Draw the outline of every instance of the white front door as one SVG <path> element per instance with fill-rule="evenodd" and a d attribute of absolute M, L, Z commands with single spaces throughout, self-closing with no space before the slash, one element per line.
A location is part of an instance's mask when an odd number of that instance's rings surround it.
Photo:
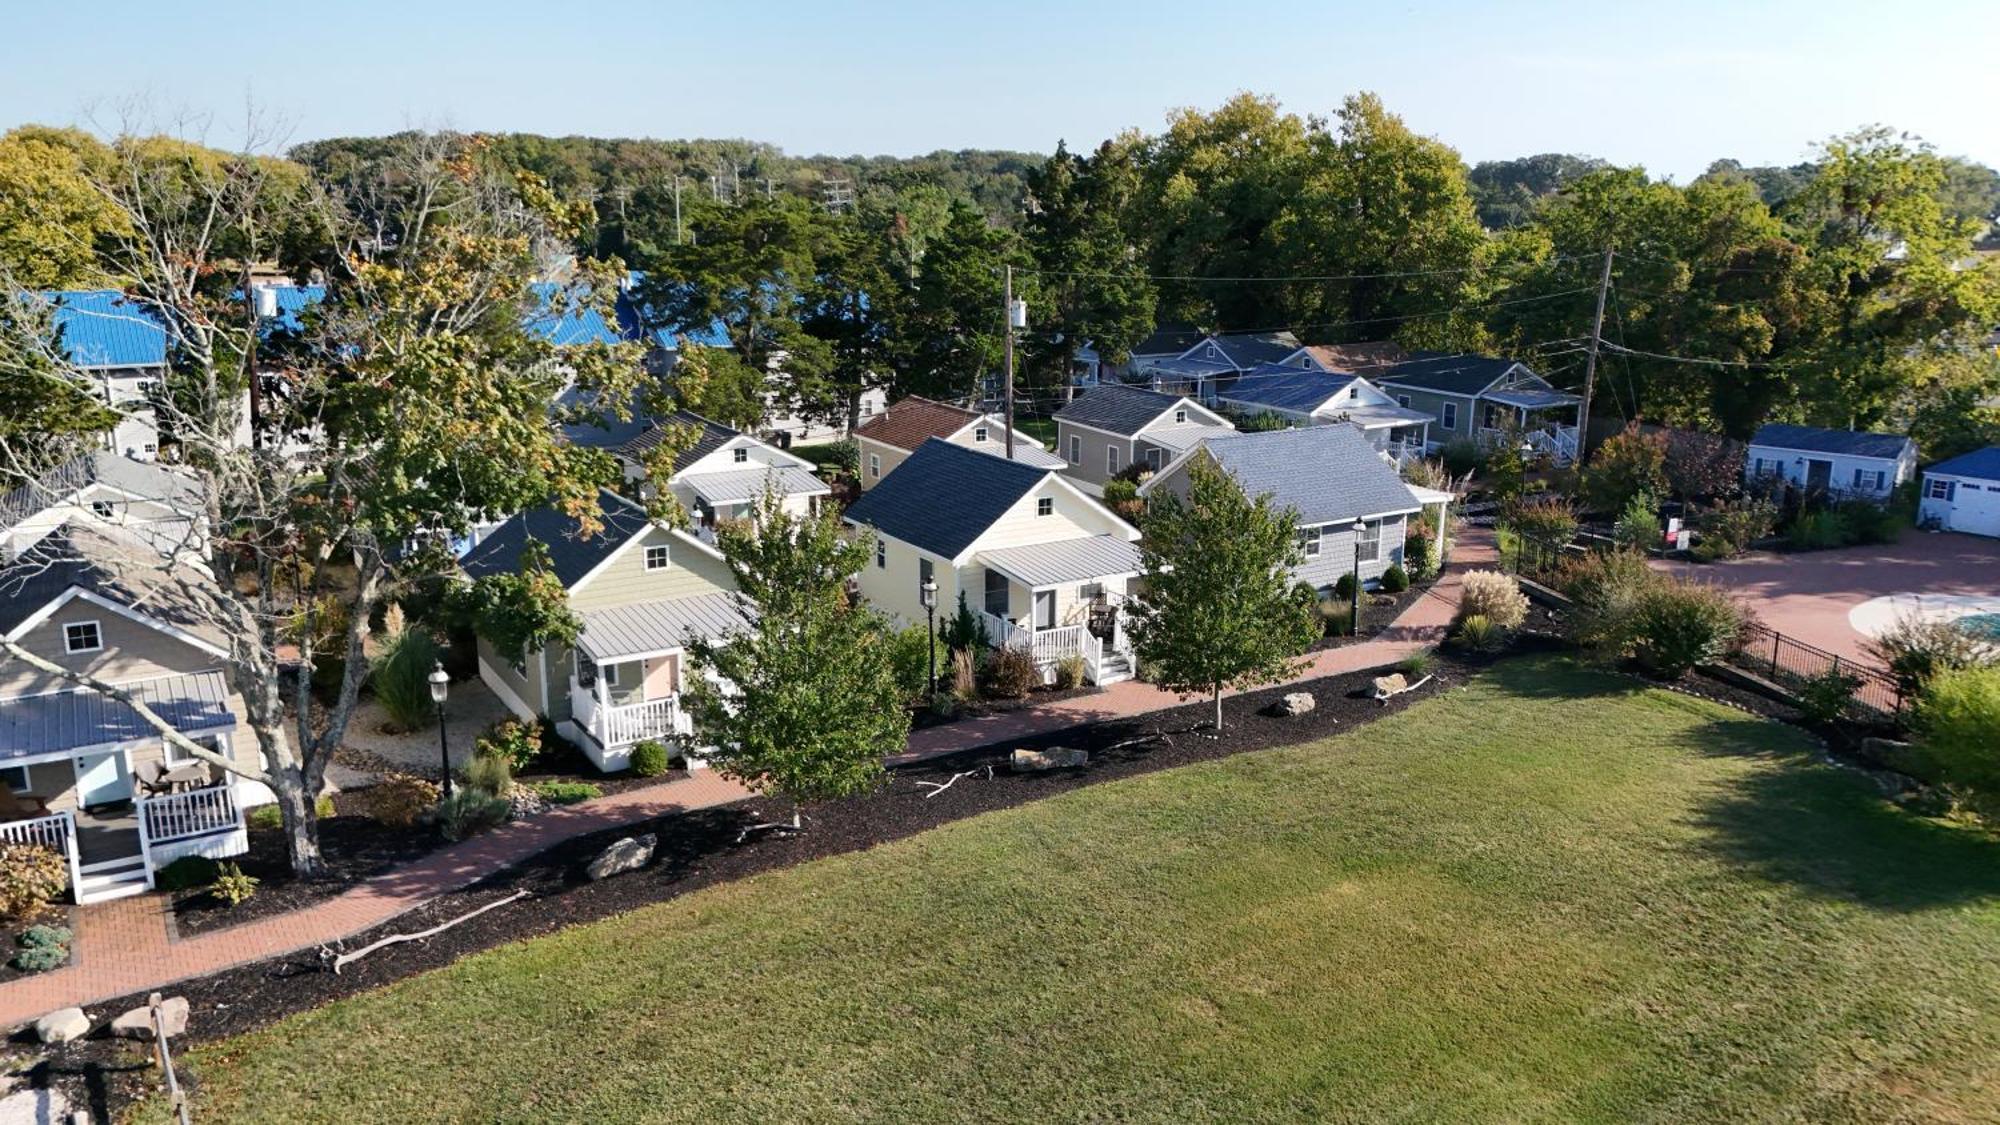
<path fill-rule="evenodd" d="M 1034 592 L 1033 628 L 1038 629 L 1050 629 L 1055 626 L 1056 596 L 1054 590 L 1042 590 Z"/>
<path fill-rule="evenodd" d="M 131 777 L 123 749 L 80 755 L 73 759 L 77 782 L 77 802 L 80 807 L 90 807 L 128 800 L 132 795 Z"/>

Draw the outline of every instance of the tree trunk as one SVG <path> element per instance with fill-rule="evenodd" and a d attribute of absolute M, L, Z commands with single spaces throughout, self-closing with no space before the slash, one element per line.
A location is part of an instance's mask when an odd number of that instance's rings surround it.
<path fill-rule="evenodd" d="M 317 795 L 310 790 L 302 771 L 294 766 L 280 772 L 280 784 L 274 787 L 286 837 L 293 875 L 300 880 L 319 878 L 326 873 L 318 839 L 318 825 L 313 806 Z"/>
<path fill-rule="evenodd" d="M 1219 734 L 1223 729 L 1224 723 L 1222 705 L 1222 684 L 1218 681 L 1212 687 L 1214 710 L 1214 728 Z"/>

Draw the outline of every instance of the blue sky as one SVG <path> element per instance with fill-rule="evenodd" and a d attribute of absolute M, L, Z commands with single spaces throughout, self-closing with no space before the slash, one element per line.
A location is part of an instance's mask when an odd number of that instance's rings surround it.
<path fill-rule="evenodd" d="M 137 98 L 158 118 L 212 114 L 211 141 L 230 143 L 247 97 L 286 120 L 289 141 L 427 127 L 653 137 L 738 136 L 773 142 L 794 153 L 919 153 L 941 148 L 1051 149 L 1059 138 L 1082 148 L 1127 127 L 1155 130 L 1173 106 L 1213 106 L 1240 89 L 1275 95 L 1292 111 L 1327 113 L 1350 91 L 1372 89 L 1418 130 L 1444 139 L 1472 161 L 1552 150 L 1586 153 L 1686 178 L 1720 155 L 1755 163 L 1796 162 L 1825 136 L 1876 121 L 1921 134 L 1942 150 L 2000 166 L 2000 13 L 1989 0 L 1736 3 L 1268 3 L 1258 0 L 1134 3 L 1028 0 L 997 4 L 792 2 L 675 4 L 340 0 L 318 4 L 105 1 L 11 5 L 0 50 L 0 127 L 27 121 L 116 125 L 119 106 Z"/>

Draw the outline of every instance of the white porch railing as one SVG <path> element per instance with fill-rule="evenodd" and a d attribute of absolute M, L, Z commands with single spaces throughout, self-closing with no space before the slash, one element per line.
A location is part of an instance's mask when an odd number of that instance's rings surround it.
<path fill-rule="evenodd" d="M 80 860 L 73 814 L 66 811 L 43 817 L 0 823 L 0 843 L 34 845 L 48 847 L 65 856 L 69 872 L 70 886 L 73 896 L 80 881 Z"/>
<path fill-rule="evenodd" d="M 143 798 L 136 803 L 142 842 L 146 847 L 188 838 L 239 829 L 245 824 L 235 801 L 232 785 L 222 784 L 166 796 Z"/>
<path fill-rule="evenodd" d="M 1539 453 L 1549 456 L 1559 464 L 1567 464 L 1576 460 L 1578 431 L 1576 426 L 1563 427 L 1559 426 L 1546 430 L 1530 430 L 1525 435 L 1525 441 Z"/>
<path fill-rule="evenodd" d="M 678 733 L 679 709 L 677 695 L 662 699 L 624 706 L 605 706 L 597 709 L 595 729 L 601 743 L 606 746 L 618 746 L 650 739 L 668 738 Z"/>
<path fill-rule="evenodd" d="M 1044 669 L 1072 655 L 1084 659 L 1087 677 L 1094 683 L 1097 677 L 1097 669 L 1105 653 L 1105 646 L 1083 623 L 1032 630 L 1016 625 L 982 610 L 979 615 L 987 642 L 994 647 L 1013 647 L 1027 650 Z"/>

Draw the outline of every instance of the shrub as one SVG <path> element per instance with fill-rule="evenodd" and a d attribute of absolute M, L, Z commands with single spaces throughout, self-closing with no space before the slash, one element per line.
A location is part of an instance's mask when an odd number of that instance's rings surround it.
<path fill-rule="evenodd" d="M 1338 598 L 1318 600 L 1316 607 L 1322 626 L 1323 635 L 1331 637 L 1348 636 L 1354 634 L 1354 619 L 1351 601 Z"/>
<path fill-rule="evenodd" d="M 1845 531 L 1845 542 L 1852 544 L 1891 544 L 1898 541 L 1904 528 L 1910 521 L 1904 512 L 1889 504 L 1877 503 L 1863 498 L 1840 502 L 1832 509 L 1837 515 Z"/>
<path fill-rule="evenodd" d="M 978 690 L 974 660 L 970 649 L 955 650 L 951 659 L 951 675 L 950 694 L 962 706 L 977 702 Z"/>
<path fill-rule="evenodd" d="M 1652 547 L 1661 540 L 1657 498 L 1651 492 L 1641 492 L 1629 498 L 1614 526 L 1614 537 L 1621 545 L 1644 548 Z"/>
<path fill-rule="evenodd" d="M 926 695 L 930 686 L 930 662 L 933 650 L 932 639 L 927 626 L 912 626 L 890 635 L 890 657 L 897 685 L 907 699 L 916 700 Z M 948 649 L 941 643 L 935 647 L 941 662 Z"/>
<path fill-rule="evenodd" d="M 1457 616 L 1460 620 L 1475 615 L 1486 618 L 1492 627 L 1500 629 L 1516 629 L 1525 622 L 1529 602 L 1513 577 L 1497 571 L 1482 570 L 1467 573 L 1462 582 Z"/>
<path fill-rule="evenodd" d="M 1517 435 L 1509 434 L 1487 451 L 1484 469 L 1489 489 L 1493 497 L 1505 503 L 1510 503 L 1518 499 L 1524 490 L 1526 469 Z"/>
<path fill-rule="evenodd" d="M 1831 509 L 1801 511 L 1786 534 L 1792 548 L 1799 550 L 1820 550 L 1840 547 L 1852 543 L 1852 532 L 1846 517 L 1839 511 Z"/>
<path fill-rule="evenodd" d="M 628 763 L 632 772 L 641 777 L 657 777 L 665 774 L 669 770 L 670 755 L 666 746 L 658 741 L 649 739 L 640 741 L 632 749 Z"/>
<path fill-rule="evenodd" d="M 18 950 L 11 962 L 17 968 L 27 972 L 43 972 L 59 967 L 68 961 L 73 935 L 66 927 L 35 924 L 17 936 Z"/>
<path fill-rule="evenodd" d="M 1567 619 L 1573 641 L 1615 659 L 1629 655 L 1633 619 L 1643 594 L 1656 577 L 1640 553 L 1628 550 L 1588 554 L 1566 560 L 1554 579 L 1557 589 L 1572 600 Z"/>
<path fill-rule="evenodd" d="M 439 799 L 439 787 L 429 780 L 408 775 L 391 775 L 376 785 L 360 792 L 359 796 L 369 817 L 387 826 L 406 829 L 413 826 L 436 805 Z"/>
<path fill-rule="evenodd" d="M 1461 438 L 1448 442 L 1439 449 L 1438 456 L 1447 473 L 1453 477 L 1462 477 L 1483 470 L 1486 464 L 1485 451 L 1476 443 L 1469 439 Z"/>
<path fill-rule="evenodd" d="M 267 831 L 274 831 L 283 828 L 283 815 L 276 803 L 257 806 L 246 813 L 246 824 L 251 829 Z M 330 795 L 321 795 L 315 803 L 316 816 L 320 819 L 332 818 L 335 814 L 334 803 Z"/>
<path fill-rule="evenodd" d="M 510 759 L 503 754 L 482 747 L 474 756 L 465 770 L 464 777 L 466 785 L 495 797 L 505 798 L 512 789 L 513 766 Z"/>
<path fill-rule="evenodd" d="M 1499 646 L 1502 634 L 1490 619 L 1482 614 L 1470 614 L 1459 619 L 1454 638 L 1459 645 L 1471 651 L 1492 651 Z"/>
<path fill-rule="evenodd" d="M 1334 599 L 1344 601 L 1351 601 L 1355 593 L 1355 580 L 1352 573 L 1343 573 L 1336 581 L 1333 588 Z"/>
<path fill-rule="evenodd" d="M 1071 690 L 1083 684 L 1086 673 L 1086 663 L 1080 654 L 1070 654 L 1060 658 L 1054 665 L 1054 686 L 1061 690 Z"/>
<path fill-rule="evenodd" d="M 1391 564 L 1382 574 L 1379 581 L 1380 589 L 1388 593 L 1399 593 L 1408 589 L 1410 585 L 1410 577 L 1401 564 Z"/>
<path fill-rule="evenodd" d="M 1524 537 L 1558 547 L 1567 545 L 1573 540 L 1580 526 L 1580 519 L 1573 503 L 1565 497 L 1546 495 L 1508 505 L 1502 516 L 1503 521 Z"/>
<path fill-rule="evenodd" d="M 531 787 L 534 792 L 548 802 L 557 805 L 567 805 L 595 799 L 604 795 L 601 787 L 590 782 L 549 780 L 536 783 Z"/>
<path fill-rule="evenodd" d="M 1119 514 L 1129 519 L 1137 517 L 1143 512 L 1144 502 L 1139 494 L 1136 482 L 1119 477 L 1115 477 L 1104 484 L 1103 498 L 1106 505 Z"/>
<path fill-rule="evenodd" d="M 1040 672 L 1032 655 L 1027 649 L 1011 645 L 1004 645 L 989 652 L 981 670 L 987 694 L 996 698 L 1015 699 L 1024 697 L 1042 682 Z"/>
<path fill-rule="evenodd" d="M 542 732 L 539 725 L 507 719 L 490 726 L 475 739 L 474 764 L 479 758 L 490 756 L 504 760 L 512 771 L 524 770 L 541 755 L 543 750 Z"/>
<path fill-rule="evenodd" d="M 958 594 L 956 610 L 940 625 L 940 644 L 954 652 L 969 651 L 984 643 L 984 632 L 976 615 L 968 604 L 965 591 L 961 589 Z"/>
<path fill-rule="evenodd" d="M 444 837 L 450 841 L 459 841 L 497 826 L 505 821 L 509 815 L 511 807 L 508 801 L 475 788 L 468 787 L 456 790 L 439 804 L 437 810 L 437 822 Z"/>
<path fill-rule="evenodd" d="M 1436 561 L 1433 555 L 1433 541 L 1434 527 L 1426 517 L 1418 517 L 1408 522 L 1404 547 L 1404 561 L 1410 575 L 1420 582 L 1435 576 Z"/>
<path fill-rule="evenodd" d="M 159 869 L 155 876 L 155 884 L 157 889 L 171 893 L 206 887 L 214 881 L 220 869 L 216 861 L 207 857 L 196 855 L 190 855 L 179 858 Z"/>
<path fill-rule="evenodd" d="M 1582 485 L 1586 501 L 1593 510 L 1601 512 L 1622 511 L 1639 494 L 1658 495 L 1666 486 L 1667 439 L 1664 434 L 1644 432 L 1634 422 L 1598 446 L 1589 469 L 1583 476 Z"/>
<path fill-rule="evenodd" d="M 1398 670 L 1409 680 L 1413 682 L 1430 673 L 1434 663 L 1433 653 L 1428 650 L 1418 650 L 1405 657 L 1398 665 Z"/>
<path fill-rule="evenodd" d="M 0 917 L 24 918 L 42 909 L 68 886 L 68 870 L 66 856 L 43 845 L 24 844 L 0 844 Z"/>
<path fill-rule="evenodd" d="M 1746 620 L 1745 611 L 1723 591 L 1708 585 L 1658 575 L 1643 591 L 1632 622 L 1632 652 L 1651 673 L 1666 679 L 1679 679 L 1697 665 L 1720 661 L 1738 648 Z"/>
<path fill-rule="evenodd" d="M 1694 551 L 1695 557 L 1704 561 L 1714 561 L 1734 557 L 1774 533 L 1778 519 L 1777 506 L 1768 500 L 1751 497 L 1720 505 L 1703 513 L 1693 521 L 1701 537 Z"/>
<path fill-rule="evenodd" d="M 259 884 L 259 879 L 242 871 L 237 863 L 225 863 L 209 888 L 209 894 L 232 908 L 248 900 L 254 895 Z"/>
<path fill-rule="evenodd" d="M 440 650 L 434 639 L 422 629 L 403 628 L 388 635 L 381 650 L 372 663 L 371 682 L 375 696 L 393 724 L 405 731 L 418 729 L 436 718 L 436 705 L 431 698 L 428 677 L 440 657 Z M 392 616 L 400 620 L 401 613 Z"/>
<path fill-rule="evenodd" d="M 1947 781 L 1989 799 L 2000 795 L 2000 667 L 1944 670 L 1927 681 L 1915 710 L 1915 725 L 1926 747 Z"/>
<path fill-rule="evenodd" d="M 1829 667 L 1827 671 L 1806 681 L 1799 691 L 1800 708 L 1805 717 L 1817 722 L 1828 723 L 1838 719 L 1847 712 L 1861 680 L 1835 667 Z"/>
<path fill-rule="evenodd" d="M 1990 646 L 1952 623 L 1904 616 L 1879 636 L 1865 642 L 1863 648 L 1887 668 L 1906 698 L 1915 698 L 1923 693 L 1931 679 L 1943 673 L 1972 668 L 1990 667 L 2000 663 L 2000 655 Z"/>

